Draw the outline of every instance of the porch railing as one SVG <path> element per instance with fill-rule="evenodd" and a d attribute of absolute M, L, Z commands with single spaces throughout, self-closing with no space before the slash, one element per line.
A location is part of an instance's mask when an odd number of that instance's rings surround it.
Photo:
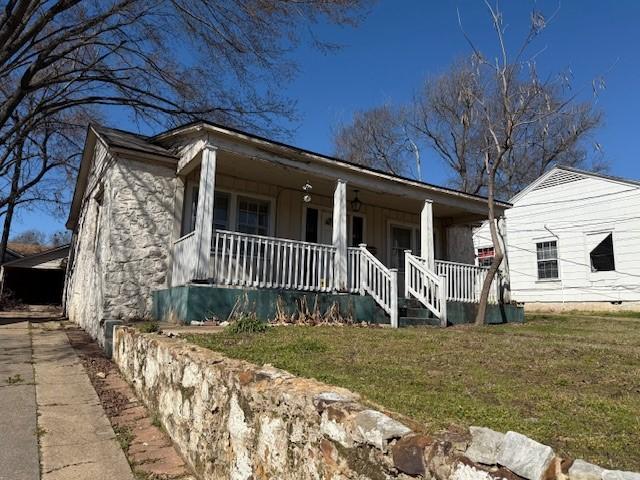
<path fill-rule="evenodd" d="M 375 301 L 389 314 L 392 328 L 398 328 L 398 294 L 397 273 L 397 269 L 389 269 L 383 264 L 367 249 L 365 243 L 359 246 L 360 270 L 360 294 L 366 293 L 372 296 Z"/>
<path fill-rule="evenodd" d="M 482 287 L 489 268 L 440 260 L 436 260 L 435 263 L 436 274 L 446 277 L 447 287 L 447 299 L 453 301 L 469 303 L 479 303 Z M 489 298 L 489 303 L 498 303 L 500 283 L 497 274 L 492 283 Z"/>
<path fill-rule="evenodd" d="M 332 246 L 236 232 L 217 230 L 214 235 L 211 254 L 210 277 L 217 284 L 221 285 L 292 289 L 307 291 L 332 291 L 334 286 L 334 266 L 335 248 Z"/>
<path fill-rule="evenodd" d="M 359 293 L 361 285 L 360 266 L 360 247 L 349 247 L 347 251 L 347 269 L 348 291 L 351 293 Z"/>
<path fill-rule="evenodd" d="M 447 279 L 429 270 L 426 259 L 412 255 L 410 251 L 405 251 L 405 295 L 410 295 L 416 298 L 438 318 L 443 326 L 446 326 Z"/>
<path fill-rule="evenodd" d="M 171 278 L 172 286 L 184 285 L 192 281 L 194 276 L 197 262 L 196 247 L 197 237 L 194 231 L 178 239 L 174 244 L 174 253 L 173 270 Z"/>

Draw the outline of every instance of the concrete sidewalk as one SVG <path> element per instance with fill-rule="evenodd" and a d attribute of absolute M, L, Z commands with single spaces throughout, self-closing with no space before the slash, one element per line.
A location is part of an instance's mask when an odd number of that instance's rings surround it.
<path fill-rule="evenodd" d="M 134 476 L 96 393 L 82 364 L 59 322 L 27 313 L 23 315 L 0 315 L 0 480 L 134 480 Z"/>
<path fill-rule="evenodd" d="M 33 356 L 35 373 L 37 403 L 38 407 L 42 472 L 42 480 L 112 480 L 134 480 L 133 474 L 95 391 L 83 366 L 71 345 L 64 330 L 59 330 L 57 322 L 39 324 L 32 329 Z"/>
<path fill-rule="evenodd" d="M 36 397 L 30 335 L 28 321 L 16 318 L 0 318 L 0 480 L 36 480 L 40 478 L 39 468 Z"/>

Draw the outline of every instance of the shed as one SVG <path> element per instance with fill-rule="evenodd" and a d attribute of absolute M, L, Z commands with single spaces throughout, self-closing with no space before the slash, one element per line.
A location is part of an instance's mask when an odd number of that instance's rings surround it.
<path fill-rule="evenodd" d="M 21 303 L 37 305 L 61 305 L 65 273 L 69 251 L 69 245 L 63 245 L 10 261 L 2 265 L 0 272 L 0 280 L 2 284 L 2 293 L 11 292 Z"/>

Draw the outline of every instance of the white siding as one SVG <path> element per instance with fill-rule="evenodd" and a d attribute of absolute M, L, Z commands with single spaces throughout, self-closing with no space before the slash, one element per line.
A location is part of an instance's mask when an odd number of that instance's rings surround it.
<path fill-rule="evenodd" d="M 563 183 L 547 182 L 545 188 L 533 188 L 516 198 L 513 208 L 506 212 L 507 252 L 511 283 L 512 299 L 522 302 L 591 302 L 640 301 L 640 187 L 607 179 L 582 175 L 581 179 Z M 589 253 L 592 247 L 587 236 L 597 232 L 612 232 L 615 261 L 615 272 L 591 272 Z M 554 281 L 540 281 L 537 276 L 536 242 L 558 240 L 559 278 Z M 492 245 L 487 224 L 475 232 L 474 243 L 477 248 Z"/>

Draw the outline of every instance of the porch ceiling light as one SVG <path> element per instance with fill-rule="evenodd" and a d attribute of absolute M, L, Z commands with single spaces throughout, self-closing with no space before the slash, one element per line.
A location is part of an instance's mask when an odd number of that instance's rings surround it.
<path fill-rule="evenodd" d="M 303 196 L 303 202 L 306 203 L 310 203 L 311 201 L 311 197 L 310 193 L 313 188 L 313 187 L 308 180 L 307 181 L 302 187 L 302 189 L 305 193 Z"/>
<path fill-rule="evenodd" d="M 351 205 L 352 211 L 357 212 L 359 212 L 361 208 L 362 204 L 358 197 L 358 190 L 354 190 L 355 194 L 355 198 L 351 201 Z"/>

